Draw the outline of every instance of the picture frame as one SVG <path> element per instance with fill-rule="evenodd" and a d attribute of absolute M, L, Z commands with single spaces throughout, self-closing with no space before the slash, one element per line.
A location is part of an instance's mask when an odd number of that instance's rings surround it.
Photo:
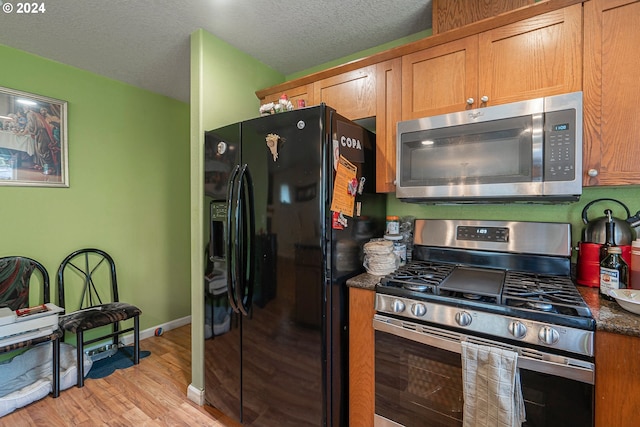
<path fill-rule="evenodd" d="M 46 97 L 4 87 L 0 87 L 0 186 L 69 187 L 68 170 L 67 110 L 67 101 Z"/>

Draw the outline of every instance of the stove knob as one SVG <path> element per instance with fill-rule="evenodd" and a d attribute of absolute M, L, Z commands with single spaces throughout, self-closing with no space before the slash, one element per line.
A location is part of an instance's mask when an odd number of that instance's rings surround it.
<path fill-rule="evenodd" d="M 472 319 L 471 315 L 467 312 L 465 311 L 461 311 L 463 312 L 457 312 L 455 316 L 455 319 L 458 324 L 459 325 L 464 327 L 469 325 L 472 323 Z"/>
<path fill-rule="evenodd" d="M 415 303 L 417 304 L 412 304 L 411 309 L 412 314 L 417 317 L 421 317 L 425 315 L 427 310 L 425 306 L 424 305 L 420 303 Z"/>
<path fill-rule="evenodd" d="M 522 322 L 518 321 L 514 321 L 510 323 L 508 327 L 509 331 L 514 337 L 519 339 L 524 337 L 525 336 L 527 332 L 527 328 Z"/>
<path fill-rule="evenodd" d="M 392 308 L 393 312 L 398 313 L 403 312 L 405 309 L 405 305 L 403 301 L 399 300 L 395 299 L 392 304 Z"/>
<path fill-rule="evenodd" d="M 543 343 L 548 345 L 552 345 L 558 342 L 559 338 L 558 332 L 554 329 L 548 326 L 544 326 L 546 327 L 541 328 L 538 335 L 539 340 Z"/>

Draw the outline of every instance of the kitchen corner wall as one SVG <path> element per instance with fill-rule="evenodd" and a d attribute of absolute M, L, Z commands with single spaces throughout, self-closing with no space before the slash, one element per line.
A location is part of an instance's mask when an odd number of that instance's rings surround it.
<path fill-rule="evenodd" d="M 283 82 L 284 76 L 251 57 L 203 30 L 198 30 L 191 35 L 191 184 L 190 188 L 191 200 L 191 250 L 192 354 L 192 381 L 189 388 L 189 395 L 193 400 L 202 399 L 202 393 L 198 396 L 192 396 L 193 392 L 200 393 L 204 388 L 204 254 L 205 242 L 204 215 L 203 160 L 204 132 L 218 127 L 259 116 L 259 101 L 254 94 L 257 90 Z"/>
<path fill-rule="evenodd" d="M 576 247 L 581 238 L 584 225 L 582 221 L 582 210 L 592 200 L 603 198 L 613 198 L 625 204 L 633 216 L 640 208 L 640 186 L 621 186 L 619 187 L 589 187 L 583 189 L 583 194 L 578 202 L 559 204 L 540 204 L 518 203 L 491 204 L 453 205 L 426 205 L 400 202 L 395 196 L 395 192 L 389 195 L 387 201 L 387 213 L 391 215 L 409 215 L 419 218 L 435 218 L 534 221 L 568 223 L 572 224 L 572 246 Z M 612 201 L 602 201 L 591 206 L 588 210 L 588 218 L 592 219 L 604 216 L 604 209 L 611 208 L 615 217 L 626 219 L 627 215 L 623 207 Z"/>
<path fill-rule="evenodd" d="M 83 247 L 98 247 L 110 253 L 116 261 L 121 299 L 142 308 L 141 330 L 190 315 L 189 276 L 189 106 L 184 103 L 0 44 L 0 86 L 68 101 L 68 136 L 69 188 L 20 187 L 0 186 L 0 256 L 21 255 L 35 258 L 43 263 L 51 276 L 53 302 L 57 301 L 56 271 L 60 262 L 70 252 Z"/>

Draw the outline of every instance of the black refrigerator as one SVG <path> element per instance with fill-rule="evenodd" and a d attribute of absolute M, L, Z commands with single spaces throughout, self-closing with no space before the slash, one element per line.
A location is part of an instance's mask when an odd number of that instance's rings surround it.
<path fill-rule="evenodd" d="M 344 118 L 331 108 L 323 104 L 245 121 L 205 132 L 205 193 L 208 242 L 205 252 L 205 402 L 245 426 L 348 426 L 348 296 L 346 280 L 362 272 L 362 247 L 369 239 L 383 235 L 386 204 L 385 195 L 375 193 L 375 135 L 361 126 Z"/>

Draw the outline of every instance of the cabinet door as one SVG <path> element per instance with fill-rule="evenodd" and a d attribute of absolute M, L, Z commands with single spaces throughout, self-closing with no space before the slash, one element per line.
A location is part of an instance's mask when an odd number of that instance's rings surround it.
<path fill-rule="evenodd" d="M 323 102 L 329 106 L 337 110 L 338 113 L 352 120 L 376 116 L 376 97 L 375 66 L 369 66 L 318 81 L 314 83 L 314 99 L 317 104 Z"/>
<path fill-rule="evenodd" d="M 489 1 L 467 0 L 432 0 L 433 20 L 432 31 L 433 35 L 439 34 L 454 29 L 485 19 L 490 18 L 509 11 L 532 4 L 536 1 L 532 0 L 493 0 Z"/>
<path fill-rule="evenodd" d="M 298 100 L 304 100 L 306 106 L 314 105 L 313 94 L 313 84 L 309 84 L 296 87 L 288 90 L 284 92 L 292 103 L 294 108 L 298 108 Z M 277 102 L 283 93 L 274 93 L 266 96 L 261 100 L 261 104 L 272 102 Z"/>
<path fill-rule="evenodd" d="M 396 146 L 397 122 L 401 120 L 401 69 L 402 61 L 400 57 L 376 65 L 376 80 L 377 84 L 376 99 L 377 104 L 376 127 L 376 192 L 395 192 L 396 165 Z"/>
<path fill-rule="evenodd" d="M 640 63 L 640 1 L 614 1 L 593 0 L 585 3 L 584 10 L 585 17 L 584 106 L 584 185 L 611 185 L 640 184 L 640 169 L 637 164 L 640 157 L 640 120 L 638 120 L 638 99 L 640 99 L 640 84 L 638 84 L 638 72 Z"/>
<path fill-rule="evenodd" d="M 407 120 L 464 110 L 467 106 L 467 99 L 471 97 L 475 98 L 477 91 L 477 65 L 477 35 L 468 37 L 406 55 L 402 57 L 402 119 Z"/>
<path fill-rule="evenodd" d="M 596 367 L 595 388 L 595 427 L 632 427 L 637 426 L 640 419 L 640 365 L 637 361 L 637 356 L 640 352 L 640 338 L 601 331 L 597 331 L 595 337 L 595 363 Z"/>
<path fill-rule="evenodd" d="M 375 395 L 374 360 L 375 362 L 373 319 L 375 312 L 374 306 L 375 302 L 375 291 L 351 287 L 349 291 L 349 417 L 349 427 L 370 427 L 374 425 Z"/>
<path fill-rule="evenodd" d="M 579 91 L 582 87 L 582 4 L 578 4 L 479 34 L 479 78 L 478 94 L 479 100 L 486 96 L 488 100 L 481 106 L 501 104 L 550 95 Z"/>

